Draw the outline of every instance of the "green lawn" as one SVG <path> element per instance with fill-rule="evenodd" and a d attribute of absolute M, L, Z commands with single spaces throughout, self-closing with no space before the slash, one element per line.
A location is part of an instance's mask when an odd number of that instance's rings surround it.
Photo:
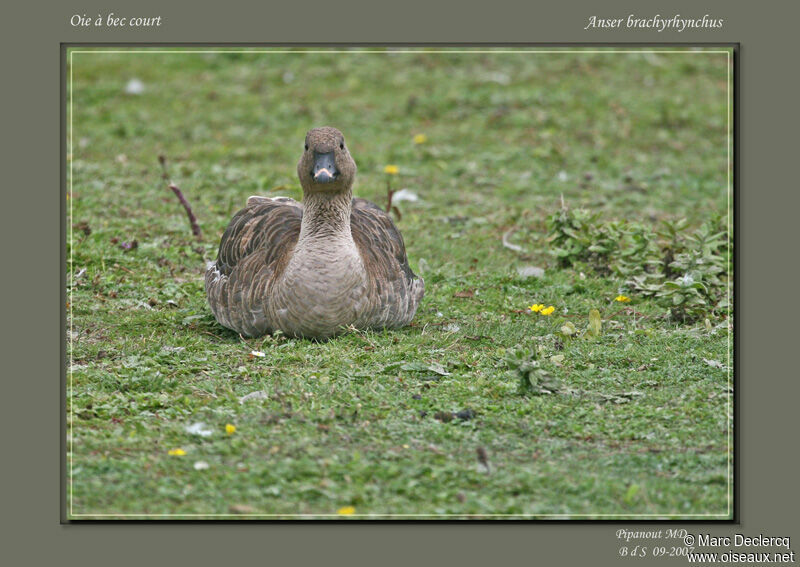
<path fill-rule="evenodd" d="M 68 56 L 68 243 L 67 501 L 70 517 L 330 515 L 351 506 L 354 515 L 573 517 L 732 517 L 732 420 L 732 319 L 711 310 L 707 321 L 677 322 L 655 300 L 627 291 L 622 278 L 581 268 L 560 268 L 548 246 L 546 218 L 565 203 L 597 213 L 606 221 L 630 220 L 654 227 L 662 220 L 688 219 L 690 231 L 728 208 L 728 54 L 691 51 L 676 53 L 434 53 L 348 50 L 342 53 L 91 53 L 81 50 Z M 306 130 L 322 124 L 341 128 L 359 168 L 354 194 L 385 205 L 387 184 L 414 192 L 420 200 L 396 202 L 411 265 L 426 280 L 426 294 L 412 326 L 393 332 L 353 332 L 322 344 L 279 336 L 245 340 L 217 324 L 206 305 L 202 276 L 229 219 L 252 194 L 302 196 L 295 170 Z M 507 355 L 520 349 L 538 353 L 539 362 L 561 385 L 552 393 L 522 393 Z M 162 178 L 159 155 L 193 207 L 204 234 L 195 241 L 184 211 Z M 559 330 L 569 320 L 581 334 L 593 308 L 604 318 L 599 338 L 565 337 Z M 521 277 L 518 267 L 545 267 L 544 277 Z M 549 317 L 528 310 L 534 302 L 556 307 Z M 131 79 L 142 81 L 142 93 L 125 93 Z M 263 390 L 266 397 L 239 403 L 241 396 Z M 199 424 L 210 434 L 189 433 L 187 427 Z M 626 305 L 613 300 L 621 292 L 633 299 Z M 389 163 L 399 167 L 396 177 L 383 172 Z M 478 460 L 479 448 L 487 455 L 489 469 Z"/>

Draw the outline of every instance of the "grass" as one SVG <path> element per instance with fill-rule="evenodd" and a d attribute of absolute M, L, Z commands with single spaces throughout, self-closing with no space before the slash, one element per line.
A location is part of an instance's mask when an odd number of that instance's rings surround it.
<path fill-rule="evenodd" d="M 710 315 L 709 325 L 675 323 L 651 300 L 634 296 L 626 306 L 612 301 L 622 289 L 618 279 L 558 267 L 545 238 L 545 218 L 565 202 L 616 218 L 649 223 L 686 217 L 691 228 L 727 209 L 728 56 L 720 53 L 249 53 L 87 53 L 72 53 L 68 78 L 71 193 L 68 197 L 68 505 L 70 517 L 336 516 L 338 510 L 352 505 L 355 515 L 562 517 L 731 517 L 732 403 L 729 350 L 733 321 Z M 393 332 L 352 332 L 323 344 L 274 336 L 245 340 L 218 325 L 206 305 L 202 276 L 227 222 L 251 194 L 302 196 L 295 171 L 306 129 L 326 123 L 342 129 L 360 169 L 354 193 L 384 205 L 388 184 L 416 192 L 421 200 L 397 202 L 411 266 L 427 280 L 425 297 L 412 326 Z M 563 386 L 554 394 L 524 395 L 504 359 L 519 348 L 538 352 L 543 365 Z M 171 178 L 184 192 L 201 224 L 203 239 L 193 239 L 185 213 L 162 179 L 158 156 L 165 155 Z M 585 330 L 590 308 L 601 311 L 604 333 L 596 339 L 562 337 L 559 330 L 566 320 Z M 533 265 L 545 268 L 544 277 L 521 277 L 516 268 Z M 531 313 L 532 302 L 556 306 L 551 317 Z M 142 94 L 125 94 L 126 83 L 135 77 L 145 85 Z M 186 427 L 201 422 L 210 435 L 188 434 Z M 264 390 L 266 398 L 239 403 L 240 396 Z M 502 246 L 508 230 L 522 252 Z M 398 176 L 384 174 L 386 164 L 398 165 Z M 487 455 L 488 468 L 478 460 L 479 448 Z"/>

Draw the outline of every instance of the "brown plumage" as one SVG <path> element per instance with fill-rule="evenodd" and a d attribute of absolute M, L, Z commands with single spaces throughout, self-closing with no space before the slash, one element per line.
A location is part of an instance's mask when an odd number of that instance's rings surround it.
<path fill-rule="evenodd" d="M 424 283 L 409 267 L 402 236 L 388 215 L 373 203 L 352 197 L 352 187 L 357 169 L 340 132 L 334 128 L 325 127 L 310 130 L 297 168 L 303 191 L 303 203 L 287 198 L 249 197 L 246 207 L 233 217 L 221 239 L 217 261 L 209 265 L 205 280 L 209 305 L 219 323 L 244 335 L 255 336 L 279 330 L 293 336 L 320 339 L 329 338 L 352 326 L 358 329 L 398 328 L 410 322 L 424 293 Z"/>

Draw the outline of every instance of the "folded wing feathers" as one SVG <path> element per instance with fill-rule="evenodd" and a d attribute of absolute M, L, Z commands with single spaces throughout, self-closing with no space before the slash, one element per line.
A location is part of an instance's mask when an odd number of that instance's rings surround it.
<path fill-rule="evenodd" d="M 299 235 L 302 216 L 302 205 L 291 199 L 283 199 L 279 201 L 264 199 L 238 212 L 230 222 L 221 239 L 217 264 L 222 275 L 228 275 L 240 260 L 257 251 L 263 250 L 265 254 L 264 261 L 268 264 L 287 253 L 295 244 Z M 247 202 L 253 201 L 252 196 Z"/>
<path fill-rule="evenodd" d="M 210 306 L 217 319 L 222 325 L 249 335 L 257 335 L 269 331 L 264 302 L 267 297 L 267 288 L 281 268 L 297 241 L 302 217 L 302 206 L 294 200 L 288 199 L 277 200 L 251 197 L 246 208 L 240 211 L 233 217 L 221 238 L 217 262 L 206 272 L 206 289 Z"/>
<path fill-rule="evenodd" d="M 376 297 L 372 302 L 371 326 L 380 327 L 384 326 L 393 327 L 405 325 L 412 319 L 419 301 L 424 293 L 424 283 L 414 274 L 409 265 L 402 236 L 387 213 L 372 203 L 363 199 L 354 199 L 351 220 L 351 229 L 354 240 L 361 254 Z"/>

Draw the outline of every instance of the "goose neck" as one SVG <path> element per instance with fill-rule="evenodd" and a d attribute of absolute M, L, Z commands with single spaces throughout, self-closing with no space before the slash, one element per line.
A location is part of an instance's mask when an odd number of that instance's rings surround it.
<path fill-rule="evenodd" d="M 352 190 L 341 192 L 317 192 L 304 195 L 303 203 L 304 207 L 300 238 L 302 241 L 306 238 L 318 236 L 341 236 L 352 238 L 350 228 L 350 219 L 352 208 Z"/>

